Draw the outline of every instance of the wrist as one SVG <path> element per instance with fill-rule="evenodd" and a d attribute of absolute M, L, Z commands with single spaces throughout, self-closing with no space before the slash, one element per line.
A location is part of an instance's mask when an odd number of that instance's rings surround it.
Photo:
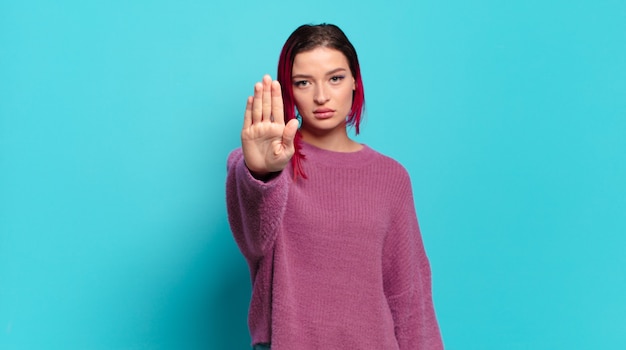
<path fill-rule="evenodd" d="M 250 169 L 244 161 L 244 163 L 249 172 L 250 172 L 251 176 L 257 180 L 265 182 L 271 179 L 276 176 L 279 172 L 261 171 Z"/>

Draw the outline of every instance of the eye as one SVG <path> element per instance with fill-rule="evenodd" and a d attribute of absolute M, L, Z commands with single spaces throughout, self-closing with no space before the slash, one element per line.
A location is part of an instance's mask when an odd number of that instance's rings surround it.
<path fill-rule="evenodd" d="M 332 76 L 330 79 L 331 83 L 338 83 L 342 81 L 345 77 L 346 76 L 340 75 L 335 75 L 337 76 Z"/>
<path fill-rule="evenodd" d="M 310 83 L 310 82 L 306 80 L 297 80 L 299 81 L 294 81 L 293 83 L 295 87 L 305 87 L 311 84 Z"/>

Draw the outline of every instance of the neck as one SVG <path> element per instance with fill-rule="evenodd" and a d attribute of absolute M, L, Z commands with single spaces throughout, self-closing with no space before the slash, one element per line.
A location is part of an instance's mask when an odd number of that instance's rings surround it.
<path fill-rule="evenodd" d="M 363 146 L 350 138 L 347 133 L 347 128 L 339 128 L 334 130 L 334 132 L 326 133 L 316 133 L 303 128 L 300 131 L 302 135 L 302 140 L 311 145 L 326 150 L 338 152 L 355 152 L 361 150 Z"/>

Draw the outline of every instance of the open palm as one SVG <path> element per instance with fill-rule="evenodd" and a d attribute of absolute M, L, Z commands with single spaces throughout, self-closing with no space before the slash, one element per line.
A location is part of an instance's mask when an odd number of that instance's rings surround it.
<path fill-rule="evenodd" d="M 270 75 L 265 75 L 262 82 L 256 83 L 254 87 L 254 96 L 248 96 L 241 135 L 243 155 L 246 165 L 253 175 L 260 177 L 284 169 L 295 152 L 294 141 L 298 126 L 298 120 L 292 120 L 285 124 L 284 119 L 284 110 L 280 84 L 276 81 L 272 81 Z"/>

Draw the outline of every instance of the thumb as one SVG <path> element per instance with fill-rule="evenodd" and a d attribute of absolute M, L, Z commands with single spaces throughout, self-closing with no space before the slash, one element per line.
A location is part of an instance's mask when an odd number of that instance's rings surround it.
<path fill-rule="evenodd" d="M 289 149 L 293 149 L 294 147 L 294 140 L 298 129 L 299 123 L 297 119 L 291 119 L 285 126 L 283 133 L 282 139 L 284 147 Z"/>

